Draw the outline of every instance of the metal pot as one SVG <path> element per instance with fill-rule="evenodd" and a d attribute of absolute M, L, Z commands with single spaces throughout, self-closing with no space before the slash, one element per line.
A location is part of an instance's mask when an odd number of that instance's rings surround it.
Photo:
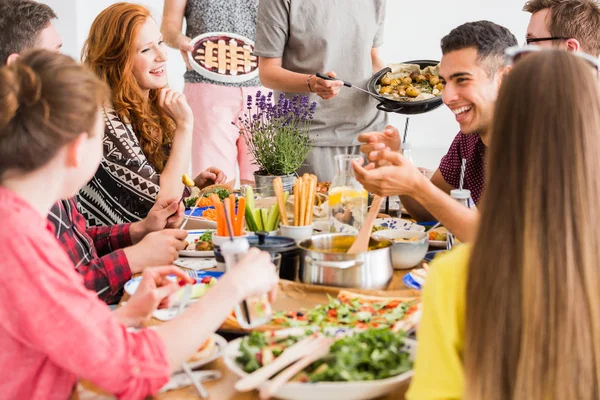
<path fill-rule="evenodd" d="M 380 240 L 371 238 L 369 245 L 372 250 L 357 254 L 346 254 L 357 236 L 344 234 L 324 234 L 315 236 L 298 244 L 302 252 L 298 275 L 298 280 L 303 283 L 309 284 L 349 288 L 372 289 L 383 289 L 388 286 L 393 276 L 393 270 L 391 260 L 391 250 L 392 242 L 384 239 Z"/>
<path fill-rule="evenodd" d="M 254 173 L 256 190 L 260 193 L 262 197 L 267 197 L 276 196 L 273 188 L 273 180 L 278 176 L 270 175 L 262 175 Z M 284 192 L 287 191 L 291 193 L 296 179 L 296 176 L 293 174 L 285 176 L 281 176 L 283 189 Z"/>

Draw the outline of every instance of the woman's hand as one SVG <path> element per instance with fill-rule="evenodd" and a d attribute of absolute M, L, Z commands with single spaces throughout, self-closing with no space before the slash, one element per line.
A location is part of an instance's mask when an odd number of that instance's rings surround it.
<path fill-rule="evenodd" d="M 121 315 L 121 319 L 129 321 L 126 325 L 133 326 L 138 326 L 144 323 L 151 317 L 153 312 L 158 308 L 169 307 L 169 298 L 181 288 L 178 282 L 167 278 L 170 275 L 175 275 L 179 280 L 192 285 L 195 281 L 180 269 L 174 266 L 166 266 L 164 267 L 147 268 L 143 272 L 141 281 L 136 291 L 131 297 L 125 306 L 118 310 Z"/>
<path fill-rule="evenodd" d="M 210 167 L 204 171 L 197 176 L 194 180 L 196 186 L 201 189 L 210 185 L 215 184 L 222 184 L 226 182 L 227 177 L 222 171 L 215 167 Z"/>
<path fill-rule="evenodd" d="M 271 257 L 269 253 L 261 251 L 255 248 L 251 248 L 243 259 L 228 273 L 232 283 L 236 289 L 236 293 L 240 296 L 240 301 L 248 297 L 269 293 L 269 298 L 272 302 L 275 298 L 279 278 L 274 265 L 271 261 Z"/>
<path fill-rule="evenodd" d="M 180 34 L 175 41 L 174 47 L 180 50 L 182 56 L 185 64 L 188 71 L 192 70 L 192 67 L 189 61 L 188 52 L 192 52 L 194 49 L 191 44 L 191 39 L 183 34 Z"/>
<path fill-rule="evenodd" d="M 170 88 L 162 88 L 159 97 L 159 104 L 161 108 L 165 110 L 168 115 L 174 120 L 178 127 L 187 127 L 191 133 L 194 119 L 192 111 L 184 95 L 181 93 L 176 92 Z"/>

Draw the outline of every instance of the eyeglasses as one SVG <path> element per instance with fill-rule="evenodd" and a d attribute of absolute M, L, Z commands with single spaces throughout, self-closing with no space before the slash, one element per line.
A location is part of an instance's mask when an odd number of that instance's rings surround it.
<path fill-rule="evenodd" d="M 545 41 L 565 40 L 567 40 L 570 38 L 566 37 L 545 37 L 543 38 L 526 38 L 526 44 L 529 45 L 532 43 L 535 43 Z"/>
<path fill-rule="evenodd" d="M 511 47 L 505 50 L 505 62 L 507 66 L 511 66 L 528 54 L 532 54 L 536 52 L 543 51 L 557 51 L 553 49 L 533 45 L 520 47 L 518 46 Z M 599 59 L 586 53 L 580 52 L 571 53 L 583 59 L 591 65 L 596 71 L 598 74 L 600 71 L 600 63 Z"/>

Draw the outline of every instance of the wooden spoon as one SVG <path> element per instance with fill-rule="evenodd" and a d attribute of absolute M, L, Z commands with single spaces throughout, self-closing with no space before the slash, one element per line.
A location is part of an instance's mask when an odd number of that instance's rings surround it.
<path fill-rule="evenodd" d="M 372 204 L 362 227 L 354 243 L 347 252 L 349 254 L 356 254 L 368 251 L 369 241 L 371 236 L 374 223 L 383 201 L 383 198 L 375 195 L 373 198 Z"/>

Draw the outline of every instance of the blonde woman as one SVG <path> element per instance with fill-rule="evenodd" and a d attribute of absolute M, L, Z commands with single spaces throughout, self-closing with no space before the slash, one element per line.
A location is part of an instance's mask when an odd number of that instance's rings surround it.
<path fill-rule="evenodd" d="M 516 399 L 539 400 L 562 399 L 599 399 L 600 393 L 600 240 L 595 231 L 600 222 L 600 180 L 596 177 L 600 167 L 600 92 L 595 61 L 595 75 L 588 59 L 560 50 L 545 50 L 520 58 L 501 89 L 496 106 L 487 168 L 488 184 L 482 202 L 480 227 L 474 245 L 457 248 L 434 263 L 424 290 L 424 315 L 418 332 L 419 344 L 415 373 L 407 399 Z M 527 54 L 521 49 L 514 57 Z"/>

